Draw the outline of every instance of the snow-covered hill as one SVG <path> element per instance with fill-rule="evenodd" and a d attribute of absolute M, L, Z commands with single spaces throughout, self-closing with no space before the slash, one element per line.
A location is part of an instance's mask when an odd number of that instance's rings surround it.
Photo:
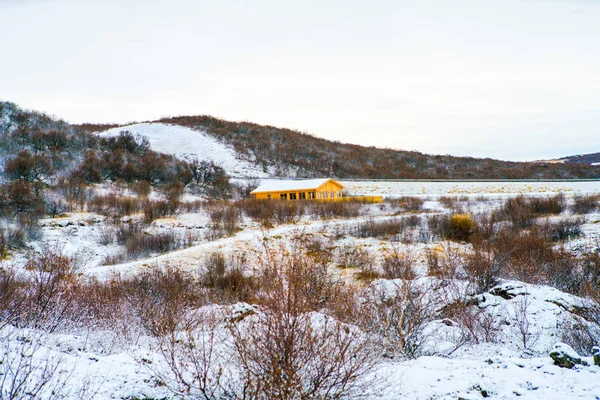
<path fill-rule="evenodd" d="M 173 155 L 181 159 L 197 158 L 201 160 L 211 161 L 220 166 L 231 176 L 249 176 L 264 177 L 269 175 L 261 167 L 247 160 L 241 159 L 234 149 L 218 141 L 204 132 L 177 125 L 173 125 L 161 123 L 142 123 L 113 128 L 97 134 L 104 137 L 116 136 L 123 131 L 128 131 L 134 134 L 138 134 L 148 138 L 152 150 L 162 153 Z"/>

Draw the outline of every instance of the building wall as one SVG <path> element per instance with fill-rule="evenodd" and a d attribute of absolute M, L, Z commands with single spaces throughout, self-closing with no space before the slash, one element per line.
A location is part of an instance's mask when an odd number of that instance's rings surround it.
<path fill-rule="evenodd" d="M 282 195 L 285 195 L 286 200 L 312 199 L 310 193 L 314 193 L 314 199 L 323 200 L 335 200 L 343 197 L 342 192 L 342 186 L 333 181 L 328 181 L 316 190 L 305 190 L 299 191 L 297 190 L 281 191 L 264 192 L 255 194 L 255 199 L 282 199 Z"/>

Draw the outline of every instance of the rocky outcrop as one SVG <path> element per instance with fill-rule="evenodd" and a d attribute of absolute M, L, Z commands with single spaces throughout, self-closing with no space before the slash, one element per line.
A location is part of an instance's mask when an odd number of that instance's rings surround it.
<path fill-rule="evenodd" d="M 581 365 L 586 366 L 589 364 L 579 356 L 575 350 L 566 344 L 562 343 L 556 343 L 549 354 L 549 356 L 554 360 L 554 364 L 560 367 L 565 368 L 572 368 L 576 365 Z"/>

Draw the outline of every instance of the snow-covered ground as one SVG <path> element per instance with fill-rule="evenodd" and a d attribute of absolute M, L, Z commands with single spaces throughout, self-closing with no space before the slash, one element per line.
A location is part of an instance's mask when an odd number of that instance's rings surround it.
<path fill-rule="evenodd" d="M 600 181 L 564 182 L 445 182 L 404 182 L 368 181 L 346 181 L 342 180 L 341 183 L 346 186 L 347 191 L 356 195 L 378 195 L 394 197 L 401 196 L 459 196 L 463 195 L 472 196 L 501 196 L 522 194 L 527 195 L 545 195 L 558 193 L 575 194 L 600 193 Z"/>
<path fill-rule="evenodd" d="M 564 321 L 573 315 L 570 311 L 582 306 L 582 299 L 545 286 L 530 285 L 515 281 L 505 281 L 494 289 L 473 297 L 478 309 L 500 322 L 501 338 L 496 343 L 466 344 L 450 354 L 446 350 L 454 345 L 455 328 L 436 320 L 439 334 L 427 342 L 432 354 L 412 360 L 384 358 L 371 373 L 381 384 L 380 393 L 370 398 L 397 399 L 477 399 L 486 397 L 498 399 L 600 399 L 600 367 L 592 365 L 568 369 L 557 367 L 547 353 L 559 340 Z M 359 247 L 379 256 L 389 244 L 378 238 L 359 239 L 343 234 L 343 229 L 368 219 L 401 218 L 449 211 L 437 200 L 441 196 L 467 196 L 469 200 L 459 202 L 459 206 L 470 211 L 484 211 L 498 206 L 504 197 L 519 194 L 550 195 L 561 192 L 569 196 L 577 194 L 600 193 L 600 182 L 507 182 L 485 183 L 415 182 L 349 182 L 343 182 L 353 194 L 378 194 L 388 197 L 415 195 L 427 197 L 421 213 L 399 213 L 388 206 L 370 205 L 365 215 L 354 219 L 315 220 L 305 217 L 295 224 L 285 224 L 266 229 L 246 218 L 242 223 L 242 230 L 233 236 L 210 241 L 203 239 L 209 223 L 209 216 L 203 211 L 155 221 L 148 229 L 158 232 L 172 231 L 196 233 L 199 239 L 197 244 L 186 249 L 113 266 L 100 266 L 105 257 L 117 254 L 120 250 L 116 243 L 99 244 L 107 228 L 107 218 L 91 213 L 72 214 L 58 218 L 49 218 L 41 221 L 44 240 L 35 245 L 41 250 L 44 243 L 55 243 L 67 253 L 78 256 L 82 262 L 82 273 L 102 278 L 112 271 L 131 274 L 150 265 L 176 264 L 192 270 L 197 269 L 207 255 L 214 251 L 226 252 L 247 251 L 259 255 L 265 239 L 273 245 L 289 242 L 294 237 L 317 237 L 334 242 L 339 249 L 344 246 Z M 69 377 L 70 399 L 123 399 L 176 398 L 153 376 L 152 369 L 158 365 L 158 355 L 154 353 L 150 338 L 143 335 L 130 342 L 112 333 L 95 331 L 46 335 L 41 340 L 40 356 L 54 356 Z M 571 247 L 591 245 L 600 239 L 600 212 L 587 214 L 582 237 L 566 244 Z M 517 313 L 525 298 L 527 303 L 532 343 L 525 350 L 517 329 Z M 413 243 L 404 245 L 415 254 L 415 270 L 426 282 L 424 250 L 449 245 L 437 243 Z M 152 124 L 140 124 L 140 131 L 130 130 L 152 138 Z M 246 168 L 236 158 L 227 160 L 230 174 L 235 168 Z M 392 287 L 395 281 L 379 280 L 370 285 Z M 347 277 L 348 271 L 333 267 L 332 271 Z M 19 332 L 20 341 L 11 344 L 29 343 L 21 339 L 31 333 Z M 85 393 L 80 389 L 85 381 L 92 382 Z M 15 255 L 14 261 L 24 261 L 27 254 Z M 189 129 L 181 138 L 190 134 L 203 135 Z M 18 347 L 13 347 L 10 354 L 16 355 Z M 6 333 L 0 329 L 0 340 Z M 155 132 L 165 132 L 163 126 Z M 564 217 L 572 216 L 567 210 Z M 119 127 L 112 134 L 124 129 Z"/>
<path fill-rule="evenodd" d="M 197 158 L 201 160 L 211 161 L 220 166 L 231 176 L 251 176 L 260 177 L 269 176 L 259 167 L 250 161 L 241 159 L 234 149 L 219 141 L 204 132 L 177 125 L 158 123 L 140 123 L 111 129 L 97 134 L 101 136 L 118 136 L 120 132 L 127 131 L 147 137 L 150 143 L 151 149 L 158 152 L 172 155 L 182 159 Z"/>

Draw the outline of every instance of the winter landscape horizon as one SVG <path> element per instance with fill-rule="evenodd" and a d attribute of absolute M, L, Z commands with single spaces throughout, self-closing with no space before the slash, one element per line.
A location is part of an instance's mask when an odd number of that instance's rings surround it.
<path fill-rule="evenodd" d="M 534 0 L 382 1 L 274 2 L 140 1 L 0 0 L 0 34 L 5 62 L 0 63 L 0 400 L 300 400 L 567 399 L 600 400 L 600 79 L 599 26 L 600 4 L 585 0 Z"/>

